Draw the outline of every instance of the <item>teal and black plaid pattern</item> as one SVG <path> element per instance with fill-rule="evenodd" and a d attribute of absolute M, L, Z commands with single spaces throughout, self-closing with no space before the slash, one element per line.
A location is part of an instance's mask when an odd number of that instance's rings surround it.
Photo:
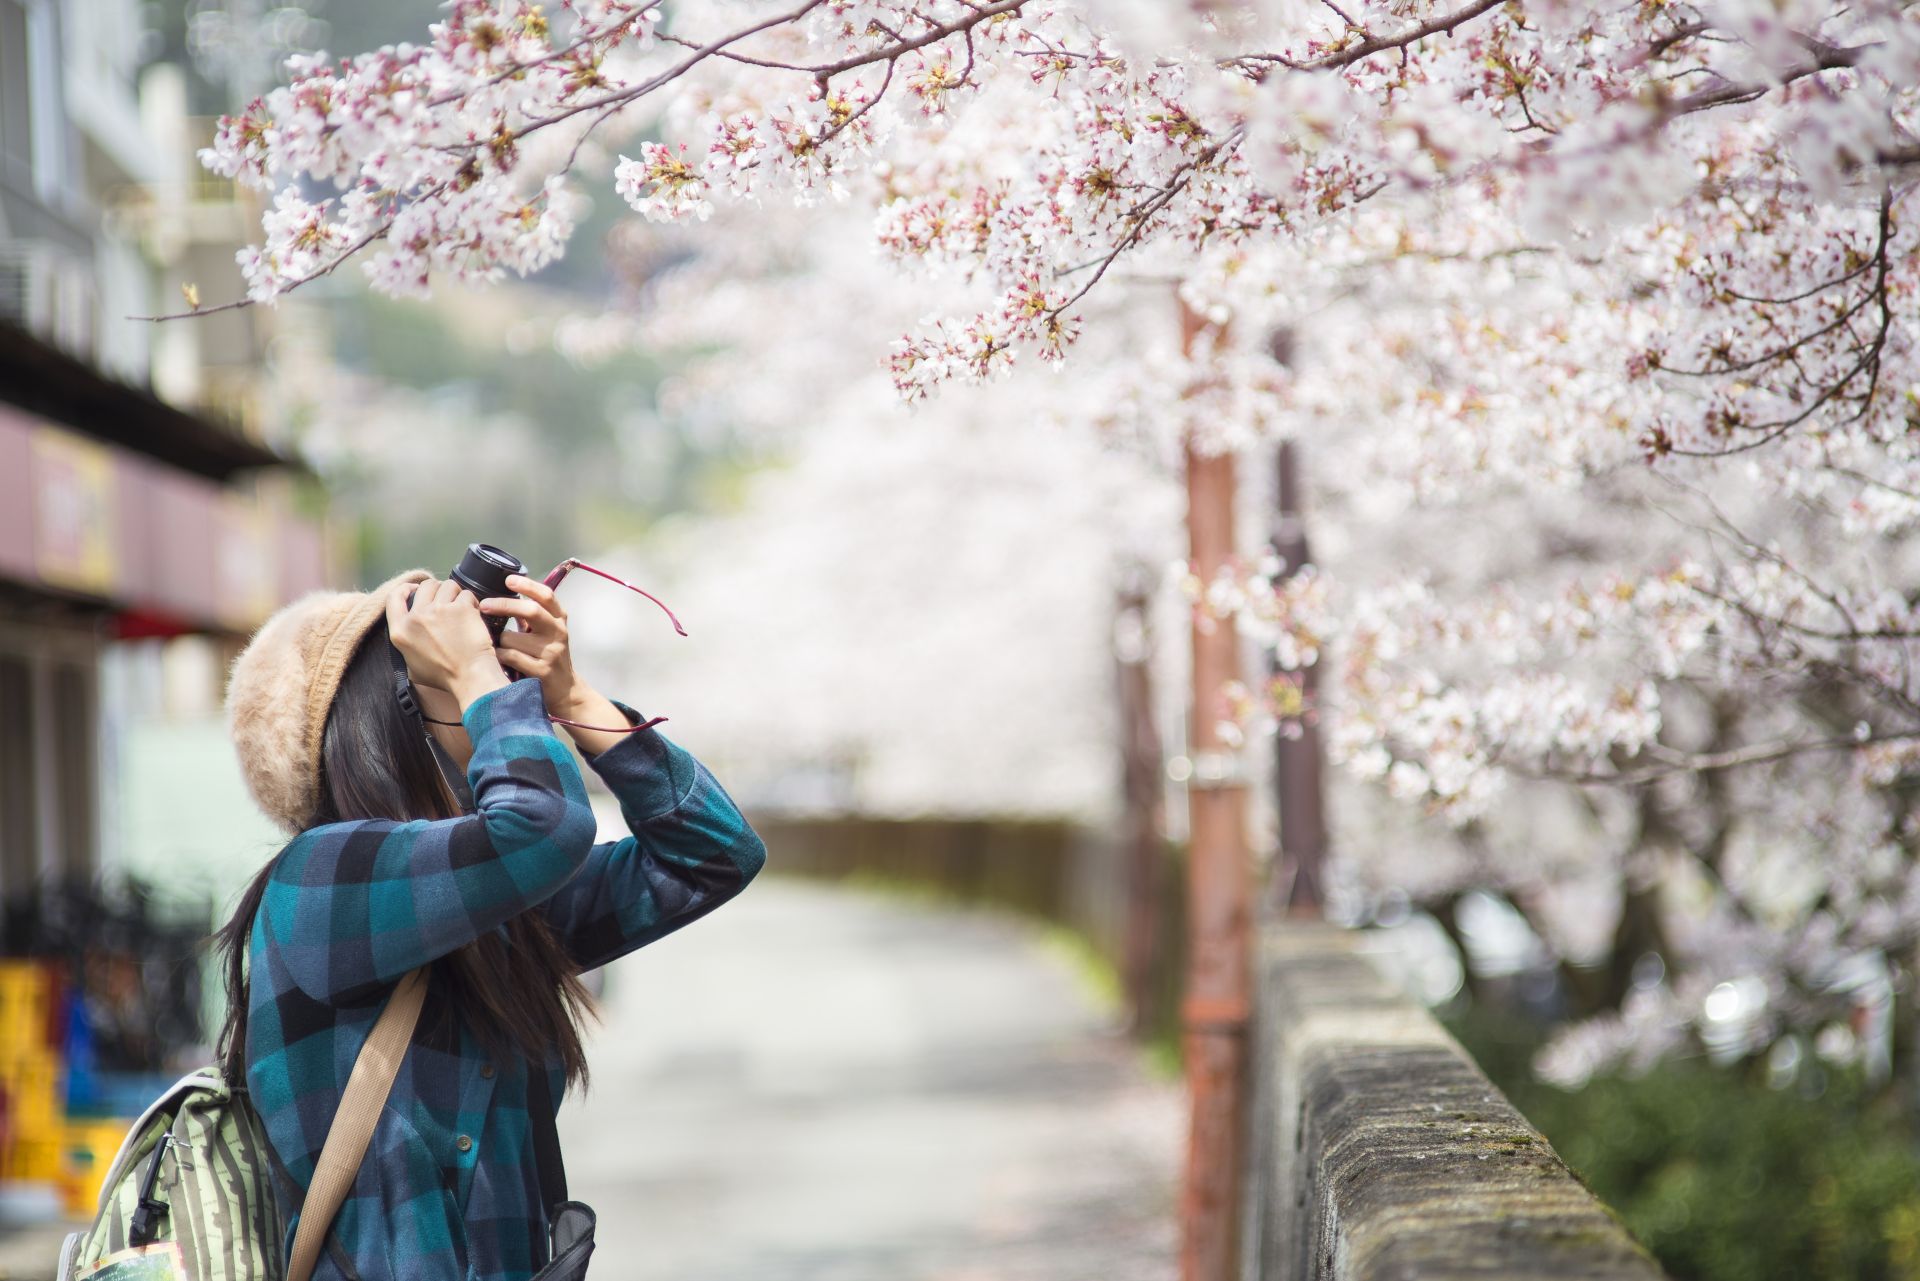
<path fill-rule="evenodd" d="M 617 796 L 630 836 L 595 845 L 595 822 L 576 761 L 549 724 L 538 680 L 524 679 L 473 701 L 462 716 L 474 749 L 468 773 L 476 811 L 459 819 L 405 822 L 366 820 L 323 825 L 298 834 L 279 855 L 251 935 L 247 1077 L 272 1150 L 276 1192 L 288 1217 L 284 1252 L 290 1251 L 298 1213 L 349 1072 L 396 979 L 532 909 L 544 912 L 583 970 L 633 951 L 698 919 L 740 892 L 765 863 L 765 848 L 720 784 L 695 758 L 654 729 L 634 733 L 587 761 Z M 436 990 L 430 985 L 426 1008 L 353 1187 L 334 1225 L 313 1281 L 518 1281 L 546 1262 L 545 1209 L 540 1203 L 523 1063 L 491 1062 L 459 1021 L 434 1019 Z M 547 1062 L 551 1099 L 562 1096 L 562 1067 Z"/>

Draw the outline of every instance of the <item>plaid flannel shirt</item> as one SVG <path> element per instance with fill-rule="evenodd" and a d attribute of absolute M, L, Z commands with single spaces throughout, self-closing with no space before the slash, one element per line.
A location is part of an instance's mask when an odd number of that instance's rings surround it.
<path fill-rule="evenodd" d="M 396 980 L 531 909 L 542 911 L 582 969 L 600 965 L 687 925 L 737 894 L 765 863 L 765 847 L 706 767 L 654 729 L 639 731 L 587 760 L 616 796 L 631 836 L 595 845 L 596 825 L 580 771 L 548 720 L 539 681 L 525 678 L 471 702 L 462 717 L 474 749 L 468 773 L 476 812 L 441 821 L 362 820 L 322 825 L 298 834 L 278 856 L 251 934 L 247 1080 L 273 1153 L 275 1191 L 288 1218 L 284 1250 L 290 1254 L 298 1213 L 350 1070 Z M 435 987 L 430 985 L 425 1009 L 360 1169 L 315 1271 L 314 1281 L 510 1281 L 531 1276 L 549 1253 L 530 1125 L 526 1064 L 491 1061 L 458 1020 L 435 1020 Z M 552 1100 L 562 1097 L 563 1071 L 556 1057 L 545 1064 Z"/>

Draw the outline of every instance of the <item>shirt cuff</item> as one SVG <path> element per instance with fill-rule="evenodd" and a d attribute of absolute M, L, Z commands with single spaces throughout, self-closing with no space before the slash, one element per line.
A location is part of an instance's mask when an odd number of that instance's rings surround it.
<path fill-rule="evenodd" d="M 694 761 L 692 756 L 652 727 L 624 734 L 613 746 L 597 754 L 581 753 L 584 760 L 603 780 L 619 802 L 628 825 L 654 820 L 672 812 L 690 791 L 694 781 Z M 647 719 L 625 703 L 609 699 L 632 726 Z"/>

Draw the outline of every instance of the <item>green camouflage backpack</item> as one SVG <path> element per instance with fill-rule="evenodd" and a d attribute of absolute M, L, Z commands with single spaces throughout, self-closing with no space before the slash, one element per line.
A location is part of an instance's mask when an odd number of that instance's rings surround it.
<path fill-rule="evenodd" d="M 282 1281 L 285 1226 L 269 1182 L 269 1153 L 257 1115 L 242 1091 L 234 1091 L 212 1065 L 185 1076 L 152 1104 L 130 1130 L 107 1173 L 95 1224 L 66 1238 L 55 1281 L 75 1281 L 92 1276 L 108 1281 L 121 1275 L 172 1281 Z"/>
<path fill-rule="evenodd" d="M 310 1281 L 328 1232 L 353 1183 L 418 1022 L 427 986 L 425 968 L 412 970 L 399 981 L 363 1043 L 316 1162 L 290 1252 L 286 1252 L 286 1230 L 270 1184 L 270 1154 L 261 1124 L 243 1089 L 233 1089 L 215 1066 L 204 1067 L 179 1080 L 134 1124 L 108 1172 L 94 1225 L 66 1239 L 55 1281 Z"/>

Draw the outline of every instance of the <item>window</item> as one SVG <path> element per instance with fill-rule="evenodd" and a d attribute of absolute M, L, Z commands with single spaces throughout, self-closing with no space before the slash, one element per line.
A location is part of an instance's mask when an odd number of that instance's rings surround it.
<path fill-rule="evenodd" d="M 29 20 L 26 6 L 19 0 L 0 0 L 0 163 L 4 163 L 7 172 L 25 176 L 32 172 L 32 103 L 33 87 L 30 69 Z"/>

